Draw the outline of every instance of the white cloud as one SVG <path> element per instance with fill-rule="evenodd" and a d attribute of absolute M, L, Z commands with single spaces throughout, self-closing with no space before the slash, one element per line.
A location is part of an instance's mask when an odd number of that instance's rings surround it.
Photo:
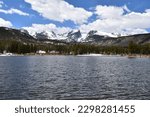
<path fill-rule="evenodd" d="M 29 0 L 25 0 L 26 2 L 31 4 L 32 9 L 36 11 L 42 15 L 44 17 L 48 19 L 62 22 L 68 20 L 70 20 L 77 24 L 79 24 L 87 22 L 88 18 L 93 15 L 92 14 L 92 13 L 85 10 L 86 9 L 75 7 L 72 5 L 63 0 L 31 0 L 33 1 Z"/>
<path fill-rule="evenodd" d="M 150 9 L 149 9 L 144 10 L 148 13 L 149 11 L 150 13 Z"/>
<path fill-rule="evenodd" d="M 4 1 L 0 1 L 0 9 L 2 7 L 4 3 L 2 2 Z"/>
<path fill-rule="evenodd" d="M 16 14 L 25 16 L 29 16 L 29 14 L 24 12 L 17 9 L 12 8 L 8 10 L 0 9 L 1 14 L 2 13 L 9 14 Z"/>
<path fill-rule="evenodd" d="M 97 14 L 99 18 L 103 19 L 108 18 L 118 18 L 122 16 L 125 12 L 129 13 L 130 11 L 126 5 L 122 6 L 123 7 L 110 6 L 106 6 L 98 5 L 95 10 L 96 10 L 95 13 L 96 14 Z"/>
<path fill-rule="evenodd" d="M 45 31 L 48 33 L 52 33 L 50 32 L 53 31 L 58 34 L 62 34 L 67 32 L 73 29 L 69 28 L 70 27 L 58 27 L 54 24 L 50 23 L 52 24 L 32 24 L 32 26 L 30 27 L 24 27 L 22 28 L 28 30 L 31 35 L 34 35 L 37 31 L 39 33 Z"/>
<path fill-rule="evenodd" d="M 142 13 L 136 12 L 131 12 L 127 7 L 127 6 L 120 7 L 110 6 L 97 6 L 96 8 L 96 12 L 94 12 L 98 15 L 98 19 L 95 21 L 86 25 L 85 24 L 80 26 L 81 31 L 84 32 L 88 32 L 90 28 L 90 30 L 96 30 L 104 32 L 113 33 L 120 33 L 124 35 L 131 34 L 143 33 L 147 33 L 147 31 L 146 29 L 150 28 L 150 10 L 144 10 L 146 11 Z"/>
<path fill-rule="evenodd" d="M 7 21 L 1 18 L 0 19 L 0 26 L 8 27 L 12 27 L 12 25 L 10 21 Z"/>
<path fill-rule="evenodd" d="M 144 29 L 136 28 L 135 29 L 133 28 L 130 29 L 129 27 L 128 29 L 126 29 L 123 31 L 121 31 L 122 36 L 123 35 L 130 35 L 139 34 L 148 33 L 148 31 Z"/>
<path fill-rule="evenodd" d="M 98 5 L 96 8 L 96 10 L 95 15 L 96 13 L 99 17 L 99 18 L 103 19 L 108 18 L 114 18 L 122 16 L 123 12 L 124 14 L 124 9 L 121 7 L 110 6 L 106 6 Z"/>

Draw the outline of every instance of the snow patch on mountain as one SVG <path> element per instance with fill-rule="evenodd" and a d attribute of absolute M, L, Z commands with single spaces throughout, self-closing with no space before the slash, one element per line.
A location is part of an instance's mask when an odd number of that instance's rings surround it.
<path fill-rule="evenodd" d="M 114 37 L 115 38 L 119 36 L 119 34 L 110 33 L 99 31 L 94 30 L 90 31 L 87 35 L 87 37 L 90 36 L 94 35 L 98 35 L 106 37 Z"/>

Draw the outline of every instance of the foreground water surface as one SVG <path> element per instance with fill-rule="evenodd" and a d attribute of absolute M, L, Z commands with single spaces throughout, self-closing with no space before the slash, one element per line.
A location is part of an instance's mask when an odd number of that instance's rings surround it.
<path fill-rule="evenodd" d="M 150 59 L 146 58 L 141 58 L 131 59 L 124 57 L 88 57 L 66 56 L 25 56 L 23 57 L 0 57 L 0 99 L 61 99 L 134 99 L 150 99 Z"/>

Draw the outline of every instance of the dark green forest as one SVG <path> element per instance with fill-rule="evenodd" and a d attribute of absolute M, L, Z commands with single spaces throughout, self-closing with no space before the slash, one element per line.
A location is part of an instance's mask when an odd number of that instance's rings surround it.
<path fill-rule="evenodd" d="M 129 42 L 128 46 L 125 47 L 121 46 L 105 46 L 95 45 L 84 43 L 86 44 L 82 43 L 66 44 L 62 45 L 56 44 L 45 44 L 29 43 L 25 43 L 13 40 L 0 40 L 0 53 L 4 53 L 2 52 L 5 51 L 12 53 L 20 54 L 35 53 L 37 52 L 35 51 L 41 50 L 46 51 L 48 55 L 50 51 L 56 51 L 60 54 L 68 55 L 70 54 L 74 55 L 81 54 L 95 53 L 100 54 L 140 54 L 149 55 L 150 53 L 150 44 L 140 45 L 138 45 L 133 42 Z"/>

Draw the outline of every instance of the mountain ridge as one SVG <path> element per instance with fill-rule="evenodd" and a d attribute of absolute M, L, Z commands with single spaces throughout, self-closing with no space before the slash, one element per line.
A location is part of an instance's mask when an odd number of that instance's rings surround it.
<path fill-rule="evenodd" d="M 23 29 L 19 30 L 20 29 L 16 29 L 4 27 L 0 27 L 0 40 L 5 39 L 13 39 L 24 42 L 30 42 L 35 43 L 39 42 L 48 43 L 57 41 L 55 42 L 58 43 L 84 43 L 100 45 L 105 46 L 109 46 L 113 45 L 120 46 L 126 46 L 132 41 L 137 44 L 143 44 L 150 43 L 150 33 L 144 34 L 138 34 L 126 36 L 123 36 L 111 34 L 107 35 L 107 33 L 103 33 L 103 35 L 100 35 L 101 32 L 91 30 L 88 34 L 83 36 L 83 35 L 80 31 L 80 30 L 75 31 L 71 31 L 67 33 L 61 34 L 57 34 L 53 31 L 51 31 L 51 37 L 49 37 L 50 33 L 49 35 L 46 31 L 39 33 L 34 33 L 37 35 L 30 35 L 28 31 Z"/>

